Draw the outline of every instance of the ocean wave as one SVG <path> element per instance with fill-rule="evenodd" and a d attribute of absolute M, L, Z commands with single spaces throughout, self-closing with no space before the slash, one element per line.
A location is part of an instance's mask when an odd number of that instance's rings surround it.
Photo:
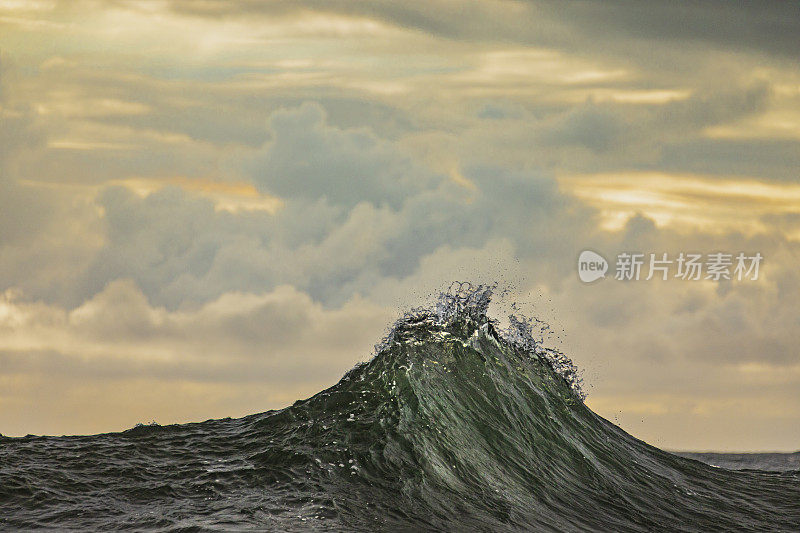
<path fill-rule="evenodd" d="M 171 426 L 143 425 L 121 433 L 82 437 L 31 437 L 0 440 L 0 525 L 11 528 L 186 530 L 367 531 L 797 531 L 800 527 L 800 472 L 728 471 L 664 452 L 632 437 L 586 407 L 577 370 L 564 354 L 548 348 L 534 334 L 536 320 L 512 316 L 505 330 L 487 315 L 493 288 L 457 283 L 431 306 L 412 310 L 397 321 L 369 361 L 353 368 L 334 386 L 287 408 L 241 418 Z"/>

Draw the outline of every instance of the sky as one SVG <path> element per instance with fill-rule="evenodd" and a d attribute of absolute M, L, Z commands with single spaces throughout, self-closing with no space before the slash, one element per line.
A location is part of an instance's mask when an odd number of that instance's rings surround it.
<path fill-rule="evenodd" d="M 123 430 L 141 422 L 173 423 L 243 415 L 283 407 L 335 383 L 354 363 L 367 359 L 394 319 L 455 280 L 499 283 L 526 312 L 552 325 L 546 342 L 568 354 L 583 371 L 588 406 L 639 438 L 664 449 L 792 451 L 800 448 L 800 73 L 800 3 L 700 2 L 427 0 L 347 2 L 0 0 L 0 434 L 90 434 Z M 623 252 L 677 256 L 681 253 L 763 255 L 758 279 L 614 279 L 616 258 Z M 583 284 L 576 260 L 583 249 L 596 251 L 611 264 L 605 279 Z"/>

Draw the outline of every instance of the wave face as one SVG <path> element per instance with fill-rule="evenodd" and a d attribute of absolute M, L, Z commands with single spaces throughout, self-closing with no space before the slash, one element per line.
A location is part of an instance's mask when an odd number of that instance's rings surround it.
<path fill-rule="evenodd" d="M 799 531 L 800 527 L 800 472 L 728 471 L 664 452 L 636 439 L 585 407 L 573 367 L 568 359 L 533 340 L 529 321 L 512 319 L 510 328 L 503 332 L 486 314 L 491 290 L 465 287 L 445 294 L 434 308 L 415 310 L 400 320 L 377 348 L 375 358 L 350 370 L 338 384 L 290 407 L 242 418 L 169 426 L 140 426 L 121 433 L 82 437 L 30 437 L 0 440 L 0 529 L 207 531 L 252 530 L 295 531 L 698 531 Z"/>

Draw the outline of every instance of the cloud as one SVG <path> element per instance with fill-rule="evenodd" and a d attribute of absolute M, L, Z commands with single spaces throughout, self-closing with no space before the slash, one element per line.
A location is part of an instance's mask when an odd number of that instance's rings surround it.
<path fill-rule="evenodd" d="M 388 277 L 400 279 L 413 275 L 423 258 L 443 247 L 480 249 L 496 238 L 507 239 L 523 257 L 534 255 L 543 263 L 542 274 L 555 278 L 565 275 L 550 260 L 573 253 L 575 236 L 594 232 L 593 213 L 557 191 L 554 180 L 528 172 L 513 172 L 494 165 L 464 169 L 469 188 L 441 178 L 437 182 L 432 171 L 416 163 L 417 172 L 409 172 L 410 161 L 369 131 L 351 131 L 323 126 L 319 107 L 306 106 L 277 114 L 275 138 L 255 171 L 269 176 L 270 184 L 278 183 L 285 204 L 276 212 L 221 212 L 210 201 L 181 188 L 164 188 L 142 198 L 124 187 L 109 187 L 97 198 L 104 215 L 105 241 L 76 285 L 85 299 L 115 279 L 132 278 L 152 302 L 175 310 L 184 305 L 201 304 L 230 291 L 265 291 L 284 283 L 293 284 L 328 305 L 341 304 L 354 292 L 367 293 L 373 280 Z M 303 132 L 314 140 L 299 142 L 280 140 L 286 130 Z M 320 161 L 304 166 L 308 149 L 317 154 Z M 413 186 L 420 175 L 432 177 L 422 186 Z M 355 150 L 353 142 L 365 142 L 365 150 Z M 352 169 L 358 180 L 342 175 Z M 330 154 L 334 162 L 324 160 Z"/>
<path fill-rule="evenodd" d="M 53 200 L 31 188 L 20 185 L 12 175 L 12 160 L 20 149 L 38 145 L 42 142 L 43 133 L 37 128 L 34 114 L 28 105 L 14 103 L 11 99 L 7 78 L 14 71 L 7 65 L 6 56 L 0 56 L 0 247 L 34 236 L 46 226 L 52 218 Z"/>
<path fill-rule="evenodd" d="M 791 222 L 800 211 L 800 185 L 795 183 L 767 182 L 763 180 L 702 175 L 643 172 L 613 172 L 608 173 L 566 176 L 559 179 L 562 189 L 578 197 L 588 204 L 603 210 L 603 226 L 618 231 L 634 213 L 643 213 L 660 226 L 683 227 L 689 231 L 701 230 L 706 233 L 720 235 L 734 230 L 747 235 L 771 232 L 778 229 L 788 236 L 798 236 Z"/>
<path fill-rule="evenodd" d="M 171 3 L 171 8 L 177 12 L 202 17 L 239 17 L 284 15 L 310 9 L 354 17 L 368 17 L 391 24 L 452 39 L 510 41 L 526 44 L 567 44 L 581 46 L 593 41 L 625 40 L 637 42 L 642 40 L 663 41 L 672 45 L 681 45 L 687 42 L 722 48 L 734 48 L 792 57 L 796 47 L 798 7 L 790 3 L 772 4 L 768 6 L 748 4 L 732 4 L 723 0 L 687 5 L 666 5 L 656 2 L 633 2 L 626 0 L 580 2 L 565 6 L 560 2 L 546 0 L 517 2 L 513 1 L 470 1 L 457 4 L 442 1 L 430 2 L 406 2 L 401 7 L 392 2 L 323 2 L 309 1 L 297 3 L 210 0 L 201 4 Z M 469 13 L 470 24 L 463 23 L 464 13 Z"/>
<path fill-rule="evenodd" d="M 248 167 L 257 185 L 264 191 L 285 198 L 325 199 L 332 203 L 352 206 L 365 200 L 377 205 L 386 204 L 396 208 L 410 195 L 435 186 L 441 179 L 430 174 L 428 170 L 413 163 L 412 159 L 365 128 L 345 130 L 326 125 L 325 110 L 317 104 L 308 103 L 296 108 L 276 111 L 270 118 L 272 141 L 248 163 Z"/>
<path fill-rule="evenodd" d="M 797 173 L 791 169 L 800 166 L 800 141 L 777 139 L 778 140 L 696 139 L 691 142 L 676 142 L 663 148 L 663 157 L 658 163 L 661 168 L 678 171 L 727 175 L 755 176 L 782 181 L 797 182 Z"/>
<path fill-rule="evenodd" d="M 774 4 L 763 10 L 761 5 L 747 3 L 733 4 L 720 0 L 688 5 L 677 5 L 654 2 L 634 2 L 627 0 L 616 0 L 609 2 L 591 1 L 565 6 L 553 1 L 538 2 L 551 12 L 558 10 L 561 17 L 570 21 L 584 30 L 588 38 L 608 40 L 609 36 L 622 36 L 635 40 L 665 41 L 670 44 L 681 45 L 688 42 L 725 49 L 742 49 L 791 57 L 798 28 L 797 16 L 800 12 L 794 4 Z"/>
<path fill-rule="evenodd" d="M 575 146 L 586 148 L 597 153 L 609 151 L 633 140 L 632 130 L 621 113 L 615 113 L 610 109 L 590 103 L 584 107 L 571 110 L 564 115 L 551 127 L 543 131 L 540 137 L 544 145 L 552 147 Z"/>
<path fill-rule="evenodd" d="M 57 409 L 58 399 L 48 394 L 39 395 L 37 387 L 20 390 L 14 402 L 0 402 L 0 417 L 5 435 L 31 431 L 91 432 L 110 428 L 122 429 L 152 418 L 163 420 L 163 412 L 146 399 L 151 386 L 160 391 L 165 383 L 177 390 L 199 384 L 227 397 L 243 415 L 250 409 L 278 408 L 300 395 L 309 395 L 336 381 L 347 368 L 371 355 L 371 347 L 379 338 L 395 312 L 355 297 L 338 309 L 327 310 L 293 287 L 281 286 L 265 294 L 227 293 L 193 311 L 173 311 L 149 305 L 141 291 L 128 279 L 110 283 L 104 290 L 72 311 L 51 305 L 17 301 L 9 293 L 0 298 L 0 360 L 4 369 L 2 378 L 12 391 L 26 381 L 46 382 L 70 399 L 83 382 L 97 386 L 95 395 L 81 393 L 89 402 L 119 404 L 130 393 L 143 400 L 137 407 L 96 420 L 87 419 L 80 409 L 62 415 L 62 421 L 55 425 L 42 425 Z M 23 423 L 11 423 L 14 403 L 34 402 L 40 407 Z M 194 410 L 181 403 L 166 420 L 187 419 Z M 262 401 L 252 397 L 255 390 L 264 391 Z M 101 385 L 115 382 L 119 390 Z"/>

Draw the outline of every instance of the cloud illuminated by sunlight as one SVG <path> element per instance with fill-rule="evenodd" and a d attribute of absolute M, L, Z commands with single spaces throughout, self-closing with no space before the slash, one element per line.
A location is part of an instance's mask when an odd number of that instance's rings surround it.
<path fill-rule="evenodd" d="M 718 233 L 734 230 L 749 234 L 768 229 L 762 218 L 767 215 L 800 214 L 800 183 L 768 183 L 751 179 L 732 179 L 698 175 L 674 174 L 655 172 L 620 172 L 563 176 L 558 180 L 562 189 L 600 210 L 604 228 L 613 231 L 621 229 L 631 216 L 639 212 L 655 221 L 658 226 L 669 226 L 688 231 L 697 230 Z"/>
<path fill-rule="evenodd" d="M 214 202 L 216 211 L 228 211 L 234 213 L 241 211 L 251 211 L 260 210 L 275 213 L 283 204 L 282 199 L 259 192 L 252 184 L 243 182 L 225 182 L 179 176 L 158 179 L 148 178 L 131 178 L 117 181 L 113 183 L 127 187 L 142 197 L 146 196 L 167 186 L 176 186 L 209 199 Z"/>

